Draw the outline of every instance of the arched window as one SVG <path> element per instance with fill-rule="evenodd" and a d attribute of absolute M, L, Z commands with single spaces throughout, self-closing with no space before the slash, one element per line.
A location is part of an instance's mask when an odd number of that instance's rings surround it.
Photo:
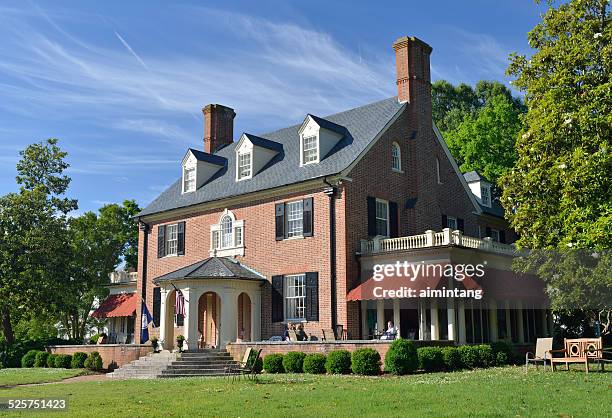
<path fill-rule="evenodd" d="M 392 145 L 392 169 L 395 171 L 401 171 L 401 150 L 399 145 L 395 141 Z"/>
<path fill-rule="evenodd" d="M 221 223 L 221 233 L 222 235 L 221 248 L 227 248 L 233 246 L 233 235 L 232 220 L 230 216 L 227 215 L 222 218 Z"/>
<path fill-rule="evenodd" d="M 237 220 L 234 214 L 230 211 L 226 209 L 221 215 L 219 219 L 219 223 L 211 225 L 211 238 L 210 255 L 223 256 L 229 256 L 244 255 L 244 220 Z"/>

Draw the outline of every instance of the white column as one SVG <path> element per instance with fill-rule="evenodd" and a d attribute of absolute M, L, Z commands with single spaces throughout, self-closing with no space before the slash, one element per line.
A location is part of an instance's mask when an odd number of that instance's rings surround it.
<path fill-rule="evenodd" d="M 522 303 L 521 301 L 517 301 L 515 306 L 517 311 L 517 316 L 516 314 L 517 319 L 518 341 L 520 343 L 524 343 L 524 337 L 523 316 Z"/>
<path fill-rule="evenodd" d="M 447 328 L 448 336 L 448 340 L 453 341 L 456 339 L 456 327 L 455 308 L 454 310 L 455 303 L 455 299 L 447 299 L 447 312 L 448 324 Z"/>
<path fill-rule="evenodd" d="M 494 342 L 499 340 L 498 333 L 497 307 L 497 302 L 494 300 L 490 300 L 488 306 L 489 304 L 489 332 L 490 342 Z"/>
<path fill-rule="evenodd" d="M 167 349 L 171 349 L 171 346 L 168 346 L 166 341 L 167 337 L 166 333 L 167 333 L 166 321 L 167 321 L 166 315 L 167 309 L 167 302 L 166 304 L 167 293 L 166 289 L 162 287 L 160 290 L 160 297 L 161 297 L 159 326 L 160 330 L 159 343 L 162 347 Z"/>
<path fill-rule="evenodd" d="M 361 311 L 361 327 L 362 331 L 361 333 L 362 339 L 367 339 L 369 334 L 368 330 L 367 313 L 368 301 L 363 299 L 360 303 Z"/>
<path fill-rule="evenodd" d="M 385 301 L 382 299 L 378 299 L 376 300 L 377 306 L 377 331 L 380 333 L 385 331 L 386 329 L 384 321 L 384 307 Z"/>
<path fill-rule="evenodd" d="M 440 340 L 439 334 L 439 330 L 438 307 L 438 303 L 436 299 L 431 299 L 430 312 L 431 321 L 430 328 L 431 340 Z"/>
<path fill-rule="evenodd" d="M 426 340 L 427 336 L 426 323 L 426 311 L 425 302 L 423 299 L 419 299 L 419 340 Z"/>
<path fill-rule="evenodd" d="M 510 341 L 512 341 L 512 332 L 511 334 L 512 329 L 511 324 L 510 303 L 507 299 L 505 302 L 505 309 L 506 329 L 506 338 Z"/>
<path fill-rule="evenodd" d="M 393 299 L 393 318 L 394 326 L 397 328 L 398 332 L 397 337 L 399 338 L 401 334 L 400 329 L 401 324 L 400 323 L 400 299 Z"/>
<path fill-rule="evenodd" d="M 197 324 L 198 318 L 198 295 L 194 288 L 190 288 L 182 290 L 185 300 L 185 312 L 186 314 L 184 320 L 184 333 L 185 341 L 183 347 L 187 350 L 196 350 L 198 347 L 198 328 Z"/>
<path fill-rule="evenodd" d="M 221 300 L 220 334 L 219 341 L 220 341 L 219 348 L 223 349 L 227 343 L 236 341 L 237 335 L 237 314 L 238 310 L 237 303 L 237 295 L 233 288 L 224 288 L 220 294 Z"/>
<path fill-rule="evenodd" d="M 466 344 L 466 335 L 465 312 L 465 299 L 459 299 L 458 304 L 458 340 L 459 344 Z"/>
<path fill-rule="evenodd" d="M 261 340 L 261 291 L 258 287 L 258 289 L 249 294 L 251 299 L 251 341 L 256 342 Z"/>

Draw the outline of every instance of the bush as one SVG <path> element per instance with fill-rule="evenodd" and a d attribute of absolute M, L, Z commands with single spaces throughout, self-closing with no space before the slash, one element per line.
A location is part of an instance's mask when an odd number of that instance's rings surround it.
<path fill-rule="evenodd" d="M 84 368 L 84 364 L 88 356 L 87 353 L 81 352 L 75 352 L 72 357 L 71 368 L 75 369 Z"/>
<path fill-rule="evenodd" d="M 58 354 L 55 359 L 54 364 L 56 368 L 62 368 L 69 369 L 71 366 L 72 356 L 67 354 Z"/>
<path fill-rule="evenodd" d="M 494 365 L 499 366 L 501 366 L 511 364 L 511 362 L 506 353 L 502 351 L 501 351 L 494 354 Z"/>
<path fill-rule="evenodd" d="M 491 347 L 493 351 L 494 362 L 496 366 L 501 366 L 514 363 L 515 355 L 514 348 L 509 344 L 502 341 L 498 342 L 491 343 Z"/>
<path fill-rule="evenodd" d="M 48 368 L 54 368 L 55 366 L 55 360 L 57 356 L 57 354 L 49 354 L 47 358 L 47 362 L 46 363 Z"/>
<path fill-rule="evenodd" d="M 96 351 L 90 353 L 84 363 L 84 367 L 91 370 L 102 370 L 103 364 L 100 354 Z"/>
<path fill-rule="evenodd" d="M 351 355 L 349 351 L 345 350 L 336 350 L 328 353 L 326 361 L 325 366 L 327 373 L 334 374 L 347 374 L 351 373 Z"/>
<path fill-rule="evenodd" d="M 351 368 L 353 373 L 363 375 L 378 375 L 381 371 L 381 359 L 380 355 L 376 350 L 369 348 L 362 348 L 354 351 L 351 357 Z"/>
<path fill-rule="evenodd" d="M 49 355 L 49 353 L 45 351 L 38 351 L 36 355 L 34 365 L 34 367 L 47 367 L 47 359 Z"/>
<path fill-rule="evenodd" d="M 284 355 L 283 364 L 284 368 L 287 373 L 302 373 L 303 369 L 303 362 L 306 355 L 302 352 L 290 352 Z"/>
<path fill-rule="evenodd" d="M 249 366 L 253 367 L 254 372 L 257 373 L 261 373 L 263 366 L 263 362 L 261 358 L 257 355 L 257 351 L 256 350 L 252 350 L 249 356 L 248 363 Z M 254 365 L 253 362 L 257 356 L 257 360 Z"/>
<path fill-rule="evenodd" d="M 97 344 L 97 342 L 101 334 L 100 333 L 92 335 L 89 339 L 89 344 Z"/>
<path fill-rule="evenodd" d="M 30 368 L 34 366 L 34 365 L 35 360 L 37 353 L 41 352 L 38 350 L 29 350 L 26 354 L 22 356 L 21 361 L 21 367 L 26 368 Z"/>
<path fill-rule="evenodd" d="M 391 373 L 398 375 L 402 375 L 413 372 L 417 369 L 418 363 L 417 351 L 412 341 L 400 338 L 394 341 L 389 348 L 385 356 L 385 371 Z"/>
<path fill-rule="evenodd" d="M 325 365 L 326 363 L 326 359 L 325 355 L 318 353 L 313 353 L 306 355 L 303 361 L 303 372 L 311 374 L 324 374 L 326 371 Z"/>
<path fill-rule="evenodd" d="M 424 370 L 428 372 L 435 371 L 439 371 L 443 369 L 445 365 L 444 360 L 444 355 L 441 347 L 421 347 L 417 350 L 418 356 L 419 368 Z"/>
<path fill-rule="evenodd" d="M 269 354 L 264 357 L 263 362 L 263 369 L 268 373 L 284 373 L 285 371 L 283 364 L 283 354 Z"/>
<path fill-rule="evenodd" d="M 494 365 L 494 357 L 492 347 L 488 344 L 482 344 L 475 347 L 477 354 L 477 366 L 485 368 L 490 367 Z"/>
<path fill-rule="evenodd" d="M 449 371 L 457 370 L 461 368 L 462 366 L 460 355 L 457 347 L 449 346 L 442 348 L 442 354 L 445 368 Z"/>

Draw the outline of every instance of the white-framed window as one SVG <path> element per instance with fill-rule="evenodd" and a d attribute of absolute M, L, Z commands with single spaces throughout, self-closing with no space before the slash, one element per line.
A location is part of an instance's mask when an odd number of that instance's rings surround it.
<path fill-rule="evenodd" d="M 252 174 L 252 152 L 246 153 L 238 153 L 238 180 L 247 178 L 251 178 Z"/>
<path fill-rule="evenodd" d="M 392 170 L 394 171 L 401 172 L 401 151 L 400 147 L 398 143 L 394 142 L 392 145 L 391 151 L 392 159 Z"/>
<path fill-rule="evenodd" d="M 183 192 L 185 193 L 192 192 L 196 190 L 196 171 L 195 167 L 188 168 L 186 166 L 183 170 Z"/>
<path fill-rule="evenodd" d="M 166 230 L 166 255 L 177 255 L 178 251 L 178 224 L 170 224 L 172 225 L 167 225 Z"/>
<path fill-rule="evenodd" d="M 496 229 L 491 229 L 491 240 L 495 242 L 500 242 L 500 231 Z"/>
<path fill-rule="evenodd" d="M 481 201 L 484 206 L 491 207 L 491 199 L 490 186 L 486 185 L 481 185 Z"/>
<path fill-rule="evenodd" d="M 456 230 L 458 229 L 458 224 L 457 219 L 456 217 L 448 216 L 447 217 L 447 223 L 446 227 L 451 229 Z"/>
<path fill-rule="evenodd" d="M 442 184 L 441 178 L 440 167 L 440 162 L 439 158 L 436 157 L 436 168 L 437 182 L 438 184 Z"/>
<path fill-rule="evenodd" d="M 377 235 L 388 237 L 389 235 L 389 206 L 387 201 L 379 199 L 376 199 L 376 231 Z"/>
<path fill-rule="evenodd" d="M 306 136 L 302 138 L 302 164 L 306 164 L 318 161 L 319 157 L 318 152 L 318 141 L 316 135 L 312 135 L 310 136 Z"/>
<path fill-rule="evenodd" d="M 304 320 L 306 316 L 306 285 L 305 274 L 299 274 L 297 275 L 291 275 L 285 276 L 285 319 L 289 321 Z"/>
<path fill-rule="evenodd" d="M 244 255 L 244 220 L 237 220 L 232 212 L 226 209 L 221 216 L 218 224 L 211 225 L 211 238 L 210 255 L 225 256 Z"/>
<path fill-rule="evenodd" d="M 303 235 L 303 200 L 298 200 L 300 201 L 289 202 L 286 204 L 287 218 L 287 237 L 294 237 Z"/>

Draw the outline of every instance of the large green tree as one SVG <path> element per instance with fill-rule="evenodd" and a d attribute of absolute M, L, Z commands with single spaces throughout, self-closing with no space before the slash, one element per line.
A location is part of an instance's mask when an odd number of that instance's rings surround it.
<path fill-rule="evenodd" d="M 535 51 L 530 57 L 513 53 L 508 73 L 516 78 L 513 84 L 524 92 L 528 111 L 523 119 L 524 127 L 517 140 L 518 159 L 514 168 L 502 178 L 503 190 L 502 202 L 512 225 L 519 235 L 518 245 L 536 250 L 527 262 L 547 283 L 553 307 L 558 310 L 583 307 L 608 325 L 605 331 L 612 331 L 610 313 L 612 309 L 612 277 L 609 273 L 612 238 L 612 157 L 610 153 L 612 130 L 612 32 L 608 0 L 574 0 L 555 7 L 552 3 L 539 24 L 528 35 L 529 46 Z"/>

